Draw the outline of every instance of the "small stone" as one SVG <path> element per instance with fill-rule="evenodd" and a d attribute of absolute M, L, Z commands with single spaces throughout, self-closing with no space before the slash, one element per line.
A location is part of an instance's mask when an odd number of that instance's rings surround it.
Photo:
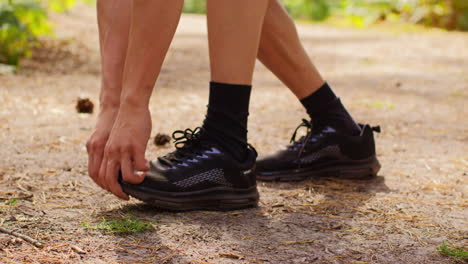
<path fill-rule="evenodd" d="M 76 109 L 78 113 L 89 113 L 89 114 L 93 113 L 94 107 L 94 105 L 92 101 L 88 98 L 78 98 L 76 106 Z"/>
<path fill-rule="evenodd" d="M 166 134 L 159 133 L 155 136 L 154 140 L 154 144 L 157 146 L 163 146 L 170 142 L 171 138 L 170 136 Z"/>
<path fill-rule="evenodd" d="M 9 242 L 10 245 L 17 245 L 22 244 L 23 240 L 20 238 L 12 238 Z"/>

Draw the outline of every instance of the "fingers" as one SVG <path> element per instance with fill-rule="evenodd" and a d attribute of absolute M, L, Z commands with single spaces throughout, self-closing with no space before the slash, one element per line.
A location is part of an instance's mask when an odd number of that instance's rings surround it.
<path fill-rule="evenodd" d="M 136 150 L 134 151 L 133 152 L 133 162 L 135 170 L 145 172 L 149 170 L 150 168 L 149 163 L 145 158 L 145 151 L 143 150 Z"/>
<path fill-rule="evenodd" d="M 108 190 L 118 197 L 124 200 L 129 200 L 129 199 L 128 195 L 124 193 L 122 189 L 120 184 L 118 182 L 118 173 L 120 168 L 120 164 L 114 160 L 108 160 L 107 164 L 105 180 L 107 185 L 109 189 Z"/>
<path fill-rule="evenodd" d="M 107 155 L 105 153 L 102 161 L 103 162 L 101 162 L 98 176 L 97 181 L 96 181 L 99 186 L 104 189 L 109 191 L 110 190 L 107 184 L 106 179 L 106 173 L 108 161 Z"/>
<path fill-rule="evenodd" d="M 122 188 L 118 181 L 119 170 L 121 171 L 123 180 L 132 184 L 139 184 L 144 180 L 145 172 L 149 170 L 149 165 L 144 156 L 144 151 L 132 151 L 132 147 L 128 146 L 116 146 L 108 142 L 104 149 L 102 148 L 93 148 L 87 144 L 88 153 L 89 173 L 95 182 L 104 189 L 108 190 L 121 199 L 128 200 L 129 196 L 123 192 Z"/>
<path fill-rule="evenodd" d="M 102 149 L 98 149 L 90 155 L 89 156 L 89 161 L 90 159 L 89 165 L 89 169 L 88 167 L 90 177 L 97 183 L 98 183 L 99 173 L 100 168 L 103 158 L 104 151 Z"/>
<path fill-rule="evenodd" d="M 91 178 L 96 182 L 95 179 L 95 177 L 92 177 L 96 175 L 96 170 L 95 168 L 96 166 L 94 162 L 94 157 L 90 151 L 88 149 L 88 173 Z"/>
<path fill-rule="evenodd" d="M 91 139 L 87 142 L 86 147 L 88 154 L 88 171 L 89 175 L 93 180 L 95 182 L 102 187 L 99 183 L 99 173 L 103 157 L 105 144 L 105 140 L 97 140 Z"/>
<path fill-rule="evenodd" d="M 132 165 L 131 159 L 129 155 L 125 155 L 122 159 L 120 165 L 121 163 L 121 167 L 122 177 L 124 181 L 133 184 L 137 184 L 141 183 L 144 179 L 144 175 L 140 174 L 141 173 L 136 173 Z"/>

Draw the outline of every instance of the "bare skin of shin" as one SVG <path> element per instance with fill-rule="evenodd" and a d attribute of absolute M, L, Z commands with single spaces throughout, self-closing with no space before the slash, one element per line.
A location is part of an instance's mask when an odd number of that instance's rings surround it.
<path fill-rule="evenodd" d="M 300 99 L 304 98 L 317 90 L 324 84 L 324 80 L 316 68 L 307 54 L 300 40 L 294 22 L 288 14 L 284 7 L 280 4 L 278 0 L 270 0 L 264 21 L 258 55 L 258 59 Z"/>
<path fill-rule="evenodd" d="M 268 0 L 258 0 L 254 1 L 246 0 L 207 0 L 207 13 L 210 62 L 211 81 L 233 84 L 242 84 L 249 85 L 252 83 L 253 73 L 257 55 L 263 22 L 268 4 Z"/>

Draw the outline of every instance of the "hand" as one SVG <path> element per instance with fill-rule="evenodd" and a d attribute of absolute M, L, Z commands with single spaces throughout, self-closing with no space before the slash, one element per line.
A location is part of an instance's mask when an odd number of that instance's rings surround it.
<path fill-rule="evenodd" d="M 145 152 L 151 131 L 151 119 L 148 107 L 125 107 L 121 106 L 104 150 L 103 159 L 99 171 L 97 182 L 103 188 L 111 192 L 118 197 L 125 200 L 129 199 L 128 195 L 123 192 L 118 180 L 119 169 L 121 170 L 124 181 L 134 184 L 140 184 L 144 179 L 145 175 L 137 172 L 145 172 L 149 170 L 148 162 L 145 158 Z"/>
<path fill-rule="evenodd" d="M 87 142 L 86 146 L 88 154 L 88 169 L 89 175 L 97 184 L 98 182 L 99 171 L 101 164 L 103 158 L 104 150 L 116 118 L 118 113 L 119 107 L 108 107 L 102 109 L 99 113 L 96 124 L 95 128 Z"/>

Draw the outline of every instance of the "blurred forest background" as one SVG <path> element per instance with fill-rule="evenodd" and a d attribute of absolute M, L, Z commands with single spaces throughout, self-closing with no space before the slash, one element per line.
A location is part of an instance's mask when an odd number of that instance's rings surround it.
<path fill-rule="evenodd" d="M 402 23 L 419 24 L 427 26 L 444 28 L 450 30 L 468 30 L 468 1 L 464 0 L 282 0 L 286 8 L 294 18 L 304 21 L 322 21 L 329 20 L 336 24 L 358 27 L 364 27 L 372 24 L 385 22 L 392 23 Z M 44 36 L 53 36 L 52 24 L 48 20 L 48 12 L 65 12 L 72 7 L 79 1 L 93 4 L 95 0 L 0 0 L 0 63 L 17 66 L 21 58 L 31 56 L 32 50 L 40 44 L 39 39 Z M 185 0 L 184 12 L 191 13 L 205 13 L 206 8 L 205 0 Z"/>

